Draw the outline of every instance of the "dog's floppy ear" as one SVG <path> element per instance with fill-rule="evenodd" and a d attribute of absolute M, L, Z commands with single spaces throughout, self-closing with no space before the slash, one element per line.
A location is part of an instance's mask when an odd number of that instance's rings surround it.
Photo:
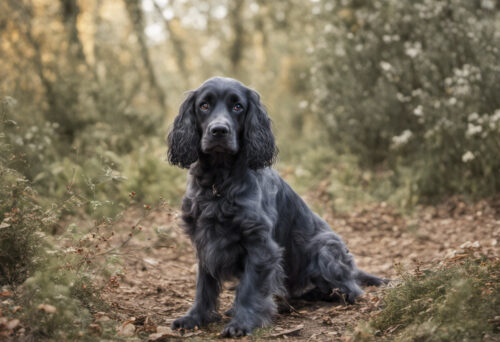
<path fill-rule="evenodd" d="M 244 136 L 244 152 L 249 168 L 256 169 L 263 168 L 273 164 L 276 158 L 278 152 L 275 144 L 275 140 L 271 128 L 271 121 L 266 112 L 265 107 L 261 104 L 259 94 L 253 90 L 249 90 L 249 105 L 245 120 L 243 136 Z"/>
<path fill-rule="evenodd" d="M 180 107 L 179 112 L 167 137 L 168 149 L 167 155 L 169 163 L 183 168 L 187 168 L 198 159 L 198 152 L 200 137 L 196 124 L 194 111 L 195 91 L 190 92 L 185 100 Z"/>

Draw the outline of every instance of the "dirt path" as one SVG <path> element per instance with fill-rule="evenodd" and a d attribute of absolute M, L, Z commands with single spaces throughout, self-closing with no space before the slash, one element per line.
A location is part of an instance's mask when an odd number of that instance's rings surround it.
<path fill-rule="evenodd" d="M 412 218 L 404 218 L 386 205 L 380 204 L 363 208 L 346 215 L 328 213 L 323 216 L 345 240 L 361 268 L 375 274 L 398 280 L 393 265 L 399 263 L 412 270 L 419 262 L 422 268 L 434 264 L 468 244 L 479 245 L 482 253 L 497 255 L 499 251 L 497 243 L 500 238 L 500 202 L 481 202 L 471 207 L 458 200 L 452 200 L 438 207 L 420 208 Z M 158 340 L 221 340 L 218 335 L 222 328 L 230 319 L 225 316 L 221 322 L 183 336 L 167 329 L 171 322 L 185 313 L 192 304 L 195 290 L 196 262 L 193 249 L 177 224 L 175 212 L 157 212 L 150 216 L 149 220 L 143 224 L 143 232 L 123 249 L 125 274 L 104 292 L 104 300 L 110 304 L 115 315 L 111 318 L 122 323 L 122 334 L 146 340 L 161 336 Z M 367 287 L 366 292 L 355 305 L 346 306 L 341 303 L 318 303 L 294 302 L 292 313 L 278 315 L 272 327 L 258 330 L 254 336 L 243 338 L 251 340 L 273 340 L 282 338 L 293 341 L 330 341 L 334 340 L 349 341 L 357 322 L 368 317 L 376 312 L 383 290 Z M 234 295 L 227 284 L 221 296 L 220 305 L 221 313 L 230 307 Z M 160 239 L 154 229 L 155 225 L 162 234 Z M 130 222 L 134 221 L 134 215 L 130 214 Z M 122 225 L 127 226 L 127 218 Z M 127 238 L 125 234 L 118 239 Z"/>

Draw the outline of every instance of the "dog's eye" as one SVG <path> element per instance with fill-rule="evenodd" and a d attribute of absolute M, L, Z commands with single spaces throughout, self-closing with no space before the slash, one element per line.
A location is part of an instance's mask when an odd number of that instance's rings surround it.
<path fill-rule="evenodd" d="M 200 104 L 199 108 L 203 111 L 208 111 L 210 107 L 211 106 L 207 103 L 205 102 L 201 104 Z"/>
<path fill-rule="evenodd" d="M 241 104 L 237 104 L 233 106 L 233 110 L 236 112 L 239 112 L 243 110 L 243 108 Z"/>

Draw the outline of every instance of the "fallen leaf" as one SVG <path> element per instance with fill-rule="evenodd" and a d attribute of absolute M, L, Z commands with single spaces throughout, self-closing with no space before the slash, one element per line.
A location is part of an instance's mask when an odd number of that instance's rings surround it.
<path fill-rule="evenodd" d="M 154 333 L 157 332 L 157 327 L 155 323 L 149 318 L 151 317 L 146 317 L 146 318 L 144 322 L 144 329 L 145 331 Z"/>
<path fill-rule="evenodd" d="M 0 292 L 0 297 L 12 297 L 14 295 L 12 291 L 4 291 Z"/>
<path fill-rule="evenodd" d="M 143 258 L 143 261 L 148 264 L 154 266 L 158 265 L 159 262 L 155 259 L 151 258 Z"/>
<path fill-rule="evenodd" d="M 136 329 L 134 323 L 133 325 L 133 320 L 129 320 L 125 322 L 118 328 L 117 334 L 118 336 L 129 337 L 134 335 Z"/>
<path fill-rule="evenodd" d="M 91 332 L 98 334 L 96 335 L 101 335 L 102 333 L 102 329 L 100 325 L 99 324 L 91 323 L 93 324 L 89 324 L 89 328 L 93 331 Z"/>
<path fill-rule="evenodd" d="M 481 246 L 479 241 L 469 242 L 471 241 L 467 241 L 461 245 L 460 246 L 461 249 L 463 249 L 472 248 L 470 249 L 479 248 Z"/>
<path fill-rule="evenodd" d="M 95 315 L 97 316 L 95 320 L 97 322 L 104 322 L 112 320 L 106 315 Z"/>
<path fill-rule="evenodd" d="M 20 323 L 20 320 L 18 319 L 14 319 L 10 321 L 9 321 L 6 326 L 8 330 L 12 330 L 16 328 Z"/>
<path fill-rule="evenodd" d="M 55 313 L 57 310 L 57 308 L 49 304 L 41 304 L 38 306 L 38 310 L 41 310 L 51 314 Z"/>

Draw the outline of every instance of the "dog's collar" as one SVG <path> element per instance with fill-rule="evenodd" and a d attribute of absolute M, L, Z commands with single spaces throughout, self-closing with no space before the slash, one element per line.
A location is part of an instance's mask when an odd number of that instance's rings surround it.
<path fill-rule="evenodd" d="M 215 184 L 213 184 L 212 187 L 212 193 L 214 196 L 215 197 L 221 197 L 221 195 L 218 191 Z"/>

